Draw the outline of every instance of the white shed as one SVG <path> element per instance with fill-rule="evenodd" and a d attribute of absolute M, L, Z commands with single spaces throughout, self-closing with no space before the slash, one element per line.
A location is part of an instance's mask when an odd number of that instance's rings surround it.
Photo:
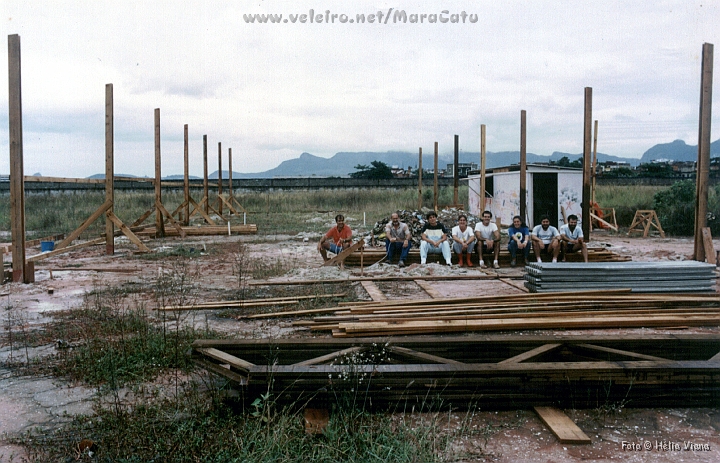
<path fill-rule="evenodd" d="M 559 226 L 563 224 L 562 207 L 567 215 L 576 214 L 581 222 L 582 214 L 581 203 L 582 199 L 583 177 L 582 169 L 546 165 L 528 164 L 526 171 L 527 202 L 525 222 L 530 228 L 540 223 L 540 217 L 547 214 L 552 225 Z M 480 194 L 480 175 L 472 175 L 468 177 L 469 187 L 468 210 L 471 214 L 480 215 L 483 210 L 491 210 L 494 218 L 500 217 L 502 224 L 508 225 L 512 223 L 512 217 L 520 213 L 520 165 L 511 166 L 494 168 L 486 170 L 486 186 L 485 205 L 481 207 Z"/>

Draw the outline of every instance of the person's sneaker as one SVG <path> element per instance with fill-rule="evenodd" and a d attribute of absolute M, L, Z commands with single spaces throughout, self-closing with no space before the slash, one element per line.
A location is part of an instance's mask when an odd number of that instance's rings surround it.
<path fill-rule="evenodd" d="M 452 266 L 452 262 L 450 261 L 446 261 L 447 266 Z"/>
<path fill-rule="evenodd" d="M 541 258 L 537 258 L 537 263 L 542 263 L 542 262 Z"/>
<path fill-rule="evenodd" d="M 516 265 L 516 259 L 512 259 L 510 265 L 512 266 L 510 267 L 515 267 Z"/>
<path fill-rule="evenodd" d="M 555 258 L 553 258 L 552 261 L 552 263 L 557 263 L 557 259 Z"/>
<path fill-rule="evenodd" d="M 405 264 L 403 260 L 400 260 L 398 264 L 398 267 L 405 267 Z"/>
<path fill-rule="evenodd" d="M 497 260 L 496 259 L 493 263 L 493 267 L 494 269 L 498 269 L 500 268 L 499 264 Z"/>
<path fill-rule="evenodd" d="M 426 264 L 426 260 L 421 260 L 421 265 L 425 265 Z"/>
<path fill-rule="evenodd" d="M 483 269 L 487 268 L 487 267 L 484 262 L 483 260 L 480 260 L 479 264 L 480 268 L 484 268 Z"/>

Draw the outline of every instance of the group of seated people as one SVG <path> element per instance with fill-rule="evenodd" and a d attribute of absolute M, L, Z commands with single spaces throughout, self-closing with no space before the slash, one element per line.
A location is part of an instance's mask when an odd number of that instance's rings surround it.
<path fill-rule="evenodd" d="M 478 253 L 478 263 L 481 268 L 487 268 L 484 259 L 487 254 L 493 257 L 492 267 L 496 269 L 500 268 L 498 260 L 500 251 L 500 232 L 496 224 L 491 222 L 492 216 L 491 211 L 483 211 L 482 221 L 476 224 L 474 230 L 468 226 L 468 217 L 464 214 L 460 214 L 456 226 L 449 232 L 445 226 L 439 222 L 435 212 L 429 212 L 426 216 L 427 220 L 421 231 L 420 254 L 421 264 L 426 264 L 428 254 L 435 253 L 442 255 L 447 265 L 452 265 L 450 239 L 452 239 L 452 250 L 458 255 L 458 266 L 474 267 L 471 258 L 474 251 Z M 538 262 L 542 262 L 542 256 L 550 257 L 556 263 L 561 252 L 563 256 L 580 251 L 585 262 L 588 262 L 588 253 L 581 227 L 578 227 L 578 217 L 574 214 L 567 217 L 567 223 L 558 228 L 551 226 L 548 216 L 542 216 L 540 225 L 535 226 L 532 231 L 522 223 L 521 216 L 514 216 L 512 225 L 508 229 L 508 247 L 511 257 L 511 266 L 516 266 L 519 251 L 527 264 L 531 246 Z M 395 255 L 399 254 L 398 267 L 404 267 L 412 242 L 412 233 L 408 225 L 400 221 L 398 213 L 393 213 L 385 228 L 386 260 L 391 264 Z M 318 249 L 325 260 L 328 260 L 327 251 L 338 254 L 348 247 L 352 241 L 352 232 L 344 222 L 344 216 L 340 214 L 335 217 L 336 225 L 323 236 L 318 244 Z"/>

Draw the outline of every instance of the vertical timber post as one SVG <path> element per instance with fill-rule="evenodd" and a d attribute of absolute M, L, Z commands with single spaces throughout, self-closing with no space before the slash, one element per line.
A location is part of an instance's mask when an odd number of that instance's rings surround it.
<path fill-rule="evenodd" d="M 222 202 L 221 196 L 223 191 L 222 188 L 222 161 L 221 142 L 218 142 L 218 213 L 222 216 L 223 207 Z"/>
<path fill-rule="evenodd" d="M 423 171 L 422 164 L 422 147 L 420 147 L 419 150 L 419 156 L 418 179 L 418 210 L 422 209 L 422 169 Z"/>
<path fill-rule="evenodd" d="M 486 125 L 482 124 L 481 126 L 480 153 L 480 196 L 479 201 L 480 215 L 485 209 L 486 199 Z"/>
<path fill-rule="evenodd" d="M 25 247 L 24 171 L 23 164 L 22 96 L 21 91 L 21 63 L 20 38 L 18 34 L 8 36 L 9 105 L 8 103 L 9 117 L 10 193 L 12 256 L 13 282 L 20 282 L 29 283 L 31 277 L 26 274 Z"/>
<path fill-rule="evenodd" d="M 228 164 L 229 168 L 228 177 L 228 193 L 229 203 L 232 204 L 231 202 L 233 197 L 233 185 L 232 162 L 232 148 L 228 148 Z"/>
<path fill-rule="evenodd" d="M 709 169 L 711 143 L 711 125 L 712 91 L 714 48 L 713 44 L 704 42 L 702 52 L 701 89 L 699 123 L 699 132 L 696 189 L 694 240 L 694 257 L 696 261 L 704 262 L 706 257 L 702 233 L 702 228 L 707 227 L 708 197 Z"/>
<path fill-rule="evenodd" d="M 110 208 L 109 211 L 114 213 L 114 110 L 113 89 L 113 84 L 106 84 L 105 99 L 106 112 L 105 117 L 105 201 L 109 201 L 113 204 Z M 114 255 L 114 224 L 110 218 L 106 216 L 105 225 L 106 247 L 106 255 Z"/>
<path fill-rule="evenodd" d="M 183 222 L 186 226 L 189 225 L 190 203 L 189 180 L 189 143 L 188 124 L 184 124 L 184 201 Z"/>
<path fill-rule="evenodd" d="M 527 131 L 526 114 L 526 110 L 521 110 L 521 124 L 520 147 L 520 170 L 519 179 L 520 197 L 519 214 L 523 222 L 528 226 L 535 226 L 534 219 L 532 223 L 527 215 L 527 143 L 526 133 Z"/>
<path fill-rule="evenodd" d="M 459 187 L 459 135 L 454 135 L 454 162 L 453 177 L 454 181 L 453 183 L 454 187 L 453 202 L 455 208 L 459 203 L 458 191 Z"/>
<path fill-rule="evenodd" d="M 204 206 L 205 214 L 208 215 L 209 213 L 209 195 L 208 172 L 208 163 L 207 140 L 207 135 L 203 135 L 203 192 L 205 200 Z"/>
<path fill-rule="evenodd" d="M 584 120 L 583 153 L 583 187 L 581 204 L 582 210 L 582 230 L 586 242 L 591 241 L 590 230 L 590 215 L 591 183 L 590 175 L 591 165 L 592 122 L 592 87 L 585 87 Z"/>
<path fill-rule="evenodd" d="M 597 158 L 598 120 L 594 120 L 593 141 L 593 153 L 592 157 L 591 178 L 591 202 L 590 207 L 592 212 L 592 209 L 596 203 L 596 180 Z M 592 233 L 592 220 L 590 220 L 589 228 Z"/>
<path fill-rule="evenodd" d="M 438 208 L 438 193 L 439 195 L 438 186 L 438 142 L 435 142 L 434 148 L 434 192 L 433 209 L 437 214 Z"/>
<path fill-rule="evenodd" d="M 164 223 L 164 218 L 161 210 L 159 206 L 162 202 L 161 191 L 161 161 L 160 138 L 160 109 L 156 108 L 154 111 L 155 135 L 155 182 L 156 226 L 156 236 L 161 237 L 165 236 Z"/>

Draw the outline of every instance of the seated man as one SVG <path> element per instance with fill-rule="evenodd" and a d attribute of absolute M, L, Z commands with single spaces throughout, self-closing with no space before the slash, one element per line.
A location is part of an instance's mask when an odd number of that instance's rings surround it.
<path fill-rule="evenodd" d="M 541 218 L 541 224 L 534 227 L 531 234 L 531 238 L 533 245 L 534 252 L 538 262 L 542 262 L 541 257 L 541 252 L 552 256 L 552 261 L 553 263 L 557 262 L 557 258 L 560 250 L 559 241 L 559 231 L 555 227 L 550 225 L 549 219 L 546 215 Z"/>
<path fill-rule="evenodd" d="M 335 218 L 336 225 L 329 230 L 319 241 L 317 248 L 325 261 L 329 260 L 327 253 L 328 250 L 336 254 L 340 254 L 342 251 L 350 246 L 352 241 L 352 232 L 349 226 L 345 225 L 344 221 L 345 219 L 342 214 L 338 214 Z"/>
<path fill-rule="evenodd" d="M 567 254 L 581 251 L 583 256 L 584 262 L 588 263 L 588 252 L 586 244 L 584 242 L 584 235 L 581 228 L 577 226 L 578 222 L 578 217 L 573 214 L 568 216 L 568 223 L 561 226 L 560 230 L 561 250 L 563 256 L 561 260 L 565 262 Z"/>
<path fill-rule="evenodd" d="M 513 225 L 508 228 L 508 234 L 510 239 L 508 245 L 508 249 L 511 255 L 511 266 L 515 268 L 517 261 L 516 255 L 519 249 L 523 253 L 524 259 L 524 263 L 528 263 L 530 248 L 530 230 L 522 222 L 520 215 L 513 217 Z"/>
<path fill-rule="evenodd" d="M 420 248 L 421 264 L 426 264 L 427 253 L 442 253 L 447 265 L 451 265 L 451 253 L 447 235 L 447 231 L 443 224 L 437 221 L 437 215 L 434 211 L 427 214 L 427 221 L 423 227 L 421 233 L 421 240 Z"/>
<path fill-rule="evenodd" d="M 386 258 L 388 263 L 392 263 L 394 253 L 399 251 L 400 255 L 398 266 L 404 267 L 411 245 L 412 235 L 407 224 L 400 222 L 398 212 L 391 214 L 391 221 L 387 223 L 385 228 Z"/>
<path fill-rule="evenodd" d="M 479 259 L 479 264 L 481 268 L 487 268 L 483 259 L 483 254 L 492 253 L 494 258 L 493 266 L 496 270 L 500 267 L 498 262 L 500 247 L 500 234 L 496 223 L 491 223 L 492 213 L 486 210 L 482 214 L 482 222 L 477 223 L 475 227 L 475 234 L 477 241 L 477 247 Z"/>
<path fill-rule="evenodd" d="M 465 254 L 468 267 L 472 267 L 471 256 L 475 247 L 475 236 L 472 230 L 467 225 L 467 216 L 461 213 L 458 218 L 458 225 L 452 228 L 453 248 L 454 252 L 458 255 L 458 263 L 461 268 L 463 265 L 463 254 Z"/>

